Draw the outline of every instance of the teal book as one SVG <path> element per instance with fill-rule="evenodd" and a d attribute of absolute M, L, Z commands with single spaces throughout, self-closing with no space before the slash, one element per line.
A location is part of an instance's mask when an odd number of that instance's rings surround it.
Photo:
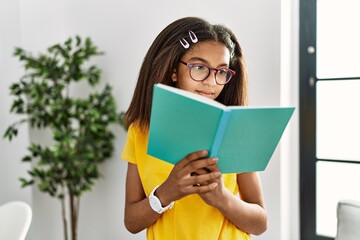
<path fill-rule="evenodd" d="M 175 164 L 190 153 L 201 150 L 208 150 L 211 157 L 219 157 L 218 166 L 222 173 L 230 173 L 264 171 L 271 158 L 294 111 L 295 107 L 257 107 L 235 106 L 226 106 L 213 100 L 197 94 L 161 84 L 155 84 L 154 89 L 149 131 L 147 154 L 170 163 Z"/>

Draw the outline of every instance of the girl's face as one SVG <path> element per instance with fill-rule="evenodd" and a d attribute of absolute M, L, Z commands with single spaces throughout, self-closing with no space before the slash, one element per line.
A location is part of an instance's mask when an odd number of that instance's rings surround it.
<path fill-rule="evenodd" d="M 183 63 L 179 63 L 177 69 L 173 71 L 172 77 L 172 81 L 176 82 L 176 86 L 181 89 L 199 94 L 212 99 L 216 99 L 219 95 L 223 89 L 224 85 L 220 85 L 216 83 L 215 78 L 216 70 L 211 70 L 209 76 L 202 81 L 196 81 L 191 78 L 189 68 L 184 63 L 193 64 L 199 64 L 206 65 L 207 67 L 219 69 L 220 68 L 228 68 L 230 59 L 230 53 L 226 46 L 221 43 L 213 41 L 209 41 L 205 42 L 201 42 L 194 44 L 192 48 L 183 56 L 181 60 Z"/>

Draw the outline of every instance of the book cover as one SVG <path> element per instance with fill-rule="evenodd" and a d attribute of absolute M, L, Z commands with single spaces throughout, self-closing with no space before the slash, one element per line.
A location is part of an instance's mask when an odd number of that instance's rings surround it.
<path fill-rule="evenodd" d="M 154 84 L 154 90 L 149 131 L 148 154 L 167 162 L 175 164 L 190 153 L 200 150 L 208 150 L 210 156 L 219 157 L 218 165 L 222 173 L 233 173 L 242 172 L 263 171 L 268 164 L 294 111 L 294 107 L 260 107 L 226 106 L 211 99 L 176 88 L 160 84 Z"/>

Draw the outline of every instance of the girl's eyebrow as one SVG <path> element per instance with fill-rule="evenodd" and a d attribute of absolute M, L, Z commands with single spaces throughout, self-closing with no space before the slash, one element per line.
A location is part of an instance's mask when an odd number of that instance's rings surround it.
<path fill-rule="evenodd" d="M 200 61 L 205 64 L 207 65 L 211 65 L 210 64 L 207 60 L 200 57 L 193 57 L 188 60 L 189 61 Z M 229 65 L 225 63 L 221 63 L 223 64 L 219 64 L 217 67 L 217 68 L 220 67 L 229 67 Z"/>

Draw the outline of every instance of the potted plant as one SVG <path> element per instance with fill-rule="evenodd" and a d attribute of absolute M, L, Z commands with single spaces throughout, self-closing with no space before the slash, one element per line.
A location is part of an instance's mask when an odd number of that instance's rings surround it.
<path fill-rule="evenodd" d="M 114 135 L 109 127 L 113 124 L 123 126 L 122 118 L 123 112 L 118 112 L 116 103 L 113 96 L 111 87 L 107 84 L 100 93 L 95 87 L 100 82 L 101 71 L 97 66 L 88 64 L 91 58 L 102 54 L 88 36 L 84 41 L 80 36 L 70 37 L 70 38 L 62 44 L 56 44 L 48 48 L 46 53 L 34 56 L 21 48 L 16 48 L 14 54 L 24 65 L 25 73 L 18 82 L 13 83 L 10 87 L 10 93 L 14 98 L 9 112 L 24 116 L 9 126 L 4 134 L 4 138 L 11 140 L 17 135 L 19 125 L 27 122 L 32 129 L 49 129 L 52 136 L 53 141 L 45 146 L 35 143 L 30 143 L 28 154 L 22 158 L 22 162 L 32 162 L 32 167 L 27 177 L 20 179 L 22 187 L 36 184 L 41 191 L 59 199 L 61 203 L 64 232 L 64 238 L 73 240 L 77 240 L 77 233 L 80 199 L 84 192 L 90 191 L 101 174 L 97 167 L 112 155 Z M 81 81 L 86 81 L 93 90 L 84 98 L 77 97 L 70 94 L 70 88 Z M 68 224 L 72 230 L 68 232 Z"/>

